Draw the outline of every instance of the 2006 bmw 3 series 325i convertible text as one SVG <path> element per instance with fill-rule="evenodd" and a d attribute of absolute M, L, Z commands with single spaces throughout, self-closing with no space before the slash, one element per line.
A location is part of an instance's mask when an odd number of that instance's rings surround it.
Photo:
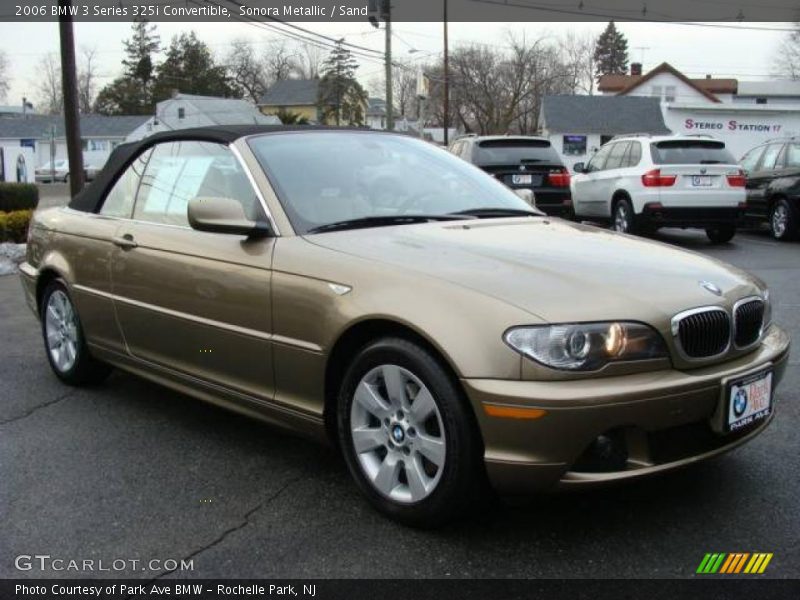
<path fill-rule="evenodd" d="M 203 399 L 338 445 L 360 490 L 379 510 L 408 524 L 435 525 L 466 510 L 489 485 L 503 493 L 527 493 L 559 487 L 578 487 L 658 473 L 730 450 L 761 432 L 773 418 L 774 391 L 786 368 L 790 339 L 771 319 L 769 292 L 761 280 L 725 264 L 657 243 L 544 216 L 483 171 L 427 143 L 401 135 L 355 130 L 240 126 L 168 132 L 117 148 L 96 180 L 66 208 L 40 211 L 32 224 L 22 279 L 28 302 L 41 320 L 45 350 L 54 372 L 67 384 L 97 383 L 113 365 Z"/>

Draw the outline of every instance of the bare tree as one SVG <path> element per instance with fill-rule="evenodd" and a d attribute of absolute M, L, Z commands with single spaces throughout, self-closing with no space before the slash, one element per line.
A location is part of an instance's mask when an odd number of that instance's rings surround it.
<path fill-rule="evenodd" d="M 800 80 L 800 24 L 796 24 L 796 30 L 786 35 L 779 48 L 775 60 L 775 64 L 773 70 L 776 77 L 794 80 Z"/>
<path fill-rule="evenodd" d="M 416 118 L 418 110 L 416 97 L 417 83 L 417 67 L 409 62 L 395 61 L 393 65 L 392 73 L 394 110 L 403 117 Z M 374 76 L 369 82 L 370 95 L 381 97 L 385 97 L 385 76 Z"/>
<path fill-rule="evenodd" d="M 231 47 L 224 60 L 227 72 L 233 86 L 241 96 L 247 98 L 255 103 L 259 101 L 266 91 L 269 82 L 265 66 L 257 56 L 252 43 L 246 39 L 240 38 L 232 41 Z"/>
<path fill-rule="evenodd" d="M 300 63 L 301 55 L 295 51 L 295 48 L 283 42 L 279 42 L 269 47 L 264 56 L 264 66 L 267 77 L 270 83 L 283 80 L 288 79 L 298 71 Z"/>
<path fill-rule="evenodd" d="M 477 44 L 456 48 L 450 55 L 450 123 L 471 132 L 490 134 L 514 132 L 533 133 L 538 131 L 542 98 L 547 95 L 573 93 L 572 79 L 567 73 L 558 44 L 546 36 L 533 39 L 522 36 L 517 38 L 509 33 L 505 47 Z M 432 84 L 426 110 L 426 120 L 439 125 L 443 122 L 442 67 L 440 63 L 427 68 L 425 73 Z"/>
<path fill-rule="evenodd" d="M 582 34 L 569 30 L 558 42 L 561 63 L 564 65 L 565 84 L 570 94 L 593 94 L 596 75 L 595 71 L 596 65 L 593 57 L 598 37 L 589 31 Z"/>
<path fill-rule="evenodd" d="M 94 103 L 97 93 L 97 66 L 96 61 L 97 49 L 84 47 L 81 50 L 81 64 L 78 71 L 78 91 L 79 109 L 82 114 L 88 114 L 92 112 Z"/>
<path fill-rule="evenodd" d="M 295 65 L 296 75 L 301 79 L 316 79 L 321 78 L 322 66 L 326 58 L 326 53 L 323 49 L 316 45 L 308 43 L 300 43 L 297 48 L 297 52 L 298 58 Z"/>
<path fill-rule="evenodd" d="M 10 77 L 9 72 L 10 68 L 5 51 L 0 50 L 0 100 L 5 100 L 10 88 Z"/>
<path fill-rule="evenodd" d="M 37 102 L 41 112 L 49 114 L 58 114 L 63 112 L 63 98 L 60 65 L 55 53 L 47 53 L 40 61 L 37 69 L 35 86 L 38 97 Z"/>

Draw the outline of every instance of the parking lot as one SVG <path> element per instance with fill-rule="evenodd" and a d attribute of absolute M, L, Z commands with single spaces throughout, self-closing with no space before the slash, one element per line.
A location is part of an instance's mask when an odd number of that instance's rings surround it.
<path fill-rule="evenodd" d="M 800 360 L 795 353 L 777 396 L 777 418 L 764 434 L 729 455 L 671 475 L 591 492 L 553 494 L 497 506 L 489 513 L 432 533 L 407 529 L 382 518 L 365 505 L 336 453 L 118 371 L 97 388 L 73 389 L 59 383 L 47 365 L 36 320 L 25 307 L 17 276 L 0 277 L 0 577 L 92 576 L 91 572 L 15 569 L 15 556 L 41 554 L 66 560 L 126 561 L 126 568 L 93 576 L 248 577 L 690 577 L 706 552 L 774 552 L 766 576 L 786 579 L 800 576 L 800 522 L 797 511 L 800 488 L 797 430 L 800 419 Z M 741 233 L 728 245 L 712 247 L 702 232 L 669 231 L 657 238 L 737 265 L 762 277 L 772 288 L 775 320 L 800 339 L 800 243 L 776 243 L 763 233 Z M 150 560 L 192 560 L 193 570 L 171 572 L 140 566 Z"/>

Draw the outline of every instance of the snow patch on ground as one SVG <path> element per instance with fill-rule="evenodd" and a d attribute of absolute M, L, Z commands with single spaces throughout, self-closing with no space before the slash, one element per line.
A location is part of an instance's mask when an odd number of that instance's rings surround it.
<path fill-rule="evenodd" d="M 24 261 L 26 253 L 26 244 L 4 243 L 0 243 L 0 276 L 13 274 L 17 272 L 19 263 Z"/>

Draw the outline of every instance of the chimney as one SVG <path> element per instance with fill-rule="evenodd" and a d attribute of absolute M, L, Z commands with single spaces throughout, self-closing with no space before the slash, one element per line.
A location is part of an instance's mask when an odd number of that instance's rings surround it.
<path fill-rule="evenodd" d="M 631 76 L 641 76 L 642 74 L 642 63 L 636 62 L 630 64 L 630 72 Z"/>

